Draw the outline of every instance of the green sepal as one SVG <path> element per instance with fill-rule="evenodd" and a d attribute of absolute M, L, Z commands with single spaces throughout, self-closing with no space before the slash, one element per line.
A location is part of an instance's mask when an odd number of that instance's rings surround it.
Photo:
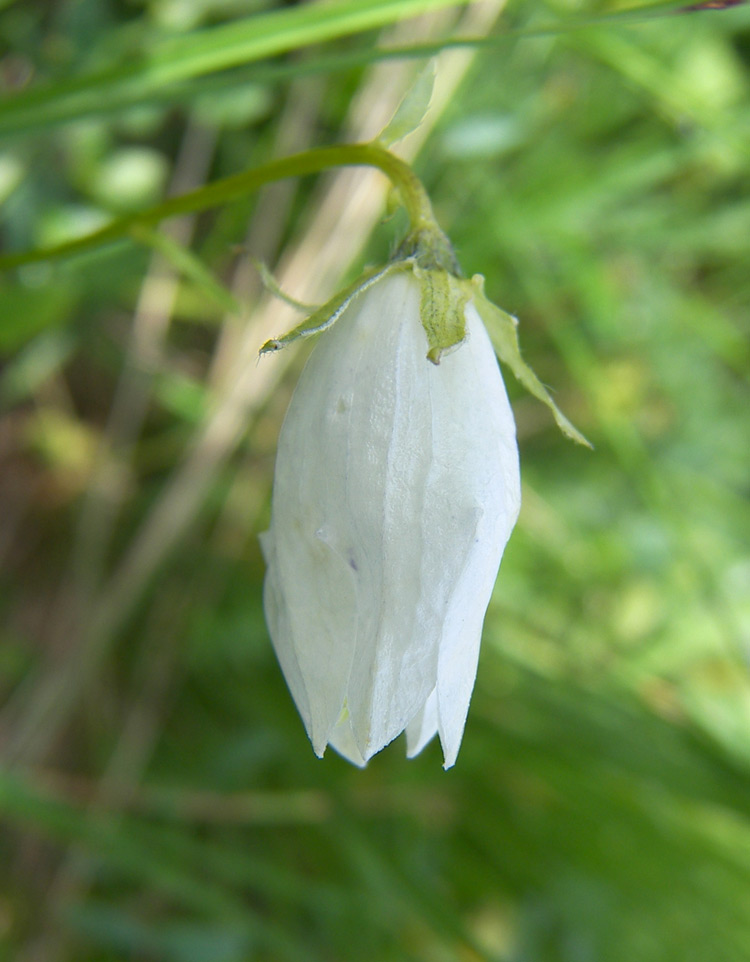
<path fill-rule="evenodd" d="M 508 365 L 519 382 L 533 395 L 549 407 L 558 426 L 564 435 L 580 444 L 592 448 L 593 446 L 575 427 L 559 409 L 549 393 L 532 369 L 526 364 L 521 355 L 517 331 L 518 320 L 504 311 L 487 299 L 484 293 L 484 278 L 480 275 L 475 275 L 470 282 L 473 289 L 473 302 L 487 329 L 496 352 L 501 361 Z"/>
<path fill-rule="evenodd" d="M 380 267 L 364 273 L 345 289 L 339 292 L 291 331 L 279 338 L 269 340 L 260 348 L 259 355 L 275 352 L 300 339 L 310 337 L 326 330 L 333 326 L 353 300 L 378 280 L 399 267 L 398 263 L 384 267 Z"/>
<path fill-rule="evenodd" d="M 420 285 L 420 318 L 428 340 L 428 360 L 437 365 L 445 352 L 459 345 L 466 338 L 465 309 L 471 293 L 466 284 L 444 270 L 422 269 L 414 264 L 414 274 Z"/>

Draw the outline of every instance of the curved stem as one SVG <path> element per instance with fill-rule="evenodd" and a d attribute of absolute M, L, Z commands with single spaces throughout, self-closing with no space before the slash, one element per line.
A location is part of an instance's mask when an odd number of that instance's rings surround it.
<path fill-rule="evenodd" d="M 410 220 L 411 234 L 419 234 L 426 230 L 438 230 L 429 199 L 420 181 L 406 163 L 376 143 L 369 143 L 316 148 L 268 163 L 254 169 L 216 181 L 204 187 L 167 200 L 144 211 L 120 218 L 105 227 L 85 236 L 53 247 L 0 255 L 0 271 L 24 265 L 68 256 L 131 237 L 138 228 L 150 227 L 166 219 L 222 205 L 276 180 L 316 173 L 333 167 L 350 166 L 371 166 L 380 169 L 397 188 Z"/>

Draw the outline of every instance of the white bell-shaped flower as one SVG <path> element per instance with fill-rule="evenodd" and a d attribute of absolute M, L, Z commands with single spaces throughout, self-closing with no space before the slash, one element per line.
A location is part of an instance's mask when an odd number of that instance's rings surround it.
<path fill-rule="evenodd" d="M 519 463 L 514 421 L 493 348 L 472 300 L 465 304 L 466 338 L 435 365 L 426 358 L 428 343 L 420 317 L 420 282 L 411 269 L 387 273 L 351 300 L 336 324 L 319 338 L 296 388 L 280 435 L 273 491 L 271 526 L 261 539 L 268 566 L 264 600 L 269 629 L 283 671 L 316 753 L 322 756 L 328 744 L 359 766 L 405 730 L 408 756 L 417 754 L 437 732 L 447 768 L 456 762 L 475 678 L 483 621 L 502 556 L 520 507 Z"/>

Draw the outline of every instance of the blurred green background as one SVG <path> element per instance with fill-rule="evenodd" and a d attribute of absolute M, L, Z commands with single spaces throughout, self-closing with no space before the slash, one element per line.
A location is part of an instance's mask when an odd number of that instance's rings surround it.
<path fill-rule="evenodd" d="M 266 261 L 292 295 L 318 303 L 395 246 L 404 220 L 382 221 L 387 194 L 381 177 L 357 170 L 283 183 L 120 243 L 7 271 L 0 277 L 0 606 L 0 959 L 27 962 L 345 962 L 721 962 L 750 960 L 750 421 L 747 408 L 750 283 L 750 10 L 685 12 L 660 3 L 631 16 L 609 2 L 493 0 L 453 8 L 432 0 L 356 0 L 276 6 L 269 0 L 5 0 L 0 5 L 0 232 L 6 252 L 54 245 L 160 201 L 298 149 L 373 136 L 386 122 L 421 62 L 401 57 L 373 64 L 375 50 L 435 43 L 457 36 L 491 37 L 490 43 L 441 52 L 434 103 L 422 129 L 404 143 L 468 274 L 484 273 L 490 297 L 518 316 L 525 356 L 595 447 L 593 453 L 563 440 L 546 409 L 508 380 L 519 429 L 525 502 L 488 613 L 477 685 L 458 764 L 444 774 L 437 744 L 409 763 L 399 740 L 359 772 L 334 754 L 315 759 L 274 659 L 261 608 L 263 566 L 256 537 L 267 521 L 276 436 L 304 351 L 255 361 L 258 346 L 294 323 L 288 307 L 264 294 L 250 258 Z"/>

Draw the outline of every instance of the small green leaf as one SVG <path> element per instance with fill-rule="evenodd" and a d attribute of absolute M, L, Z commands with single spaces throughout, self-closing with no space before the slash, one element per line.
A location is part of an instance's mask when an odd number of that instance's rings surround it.
<path fill-rule="evenodd" d="M 323 332 L 333 326 L 354 299 L 378 280 L 395 269 L 399 269 L 399 265 L 390 265 L 384 268 L 379 267 L 363 274 L 344 290 L 339 292 L 291 331 L 281 337 L 265 342 L 260 349 L 259 355 L 276 352 L 297 340 Z"/>
<path fill-rule="evenodd" d="M 559 409 L 549 393 L 532 369 L 526 364 L 521 355 L 517 331 L 517 319 L 504 311 L 488 300 L 484 293 L 484 278 L 480 275 L 475 275 L 471 282 L 474 292 L 473 299 L 477 310 L 485 324 L 493 344 L 500 360 L 509 366 L 517 379 L 533 395 L 549 407 L 560 430 L 569 438 L 590 448 L 594 446 L 583 436 Z"/>
<path fill-rule="evenodd" d="M 390 121 L 376 139 L 379 144 L 388 148 L 411 133 L 419 127 L 423 121 L 430 104 L 435 80 L 435 62 L 431 60 L 417 74 L 411 86 L 401 101 Z"/>
<path fill-rule="evenodd" d="M 420 318 L 428 340 L 429 349 L 426 357 L 435 364 L 439 364 L 442 354 L 461 343 L 465 337 L 465 308 L 470 296 L 466 286 L 444 270 L 424 270 L 414 265 L 414 273 L 421 287 Z"/>

